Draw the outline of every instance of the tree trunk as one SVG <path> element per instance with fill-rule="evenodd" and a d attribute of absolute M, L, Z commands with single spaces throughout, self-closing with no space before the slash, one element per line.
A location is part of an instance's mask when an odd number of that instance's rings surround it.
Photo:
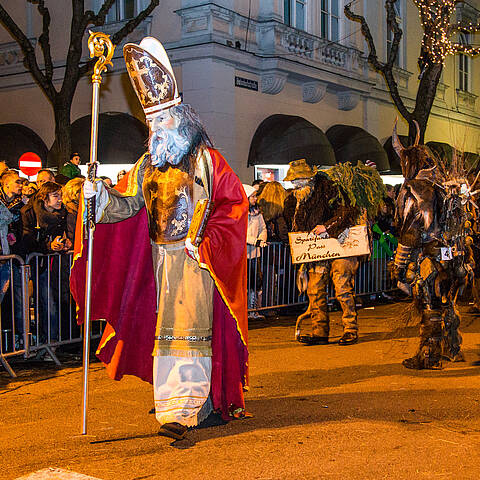
<path fill-rule="evenodd" d="M 412 119 L 416 120 L 419 124 L 421 133 L 420 138 L 420 143 L 423 144 L 425 132 L 432 107 L 435 99 L 437 88 L 441 75 L 443 69 L 443 65 L 438 63 L 437 64 L 431 63 L 424 67 L 421 77 L 417 93 L 415 107 L 414 111 L 412 113 Z M 416 136 L 416 128 L 412 121 L 409 125 L 409 141 L 412 145 Z"/>
<path fill-rule="evenodd" d="M 54 103 L 55 126 L 55 140 L 48 155 L 48 165 L 58 167 L 58 172 L 63 165 L 70 158 L 72 145 L 71 138 L 71 102 L 59 101 Z"/>

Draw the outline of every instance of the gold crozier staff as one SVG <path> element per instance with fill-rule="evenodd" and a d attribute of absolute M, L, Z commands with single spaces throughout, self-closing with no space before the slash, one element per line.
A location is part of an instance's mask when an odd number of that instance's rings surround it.
<path fill-rule="evenodd" d="M 88 46 L 90 53 L 90 57 L 99 57 L 94 67 L 94 72 L 92 76 L 93 91 L 92 96 L 91 132 L 90 153 L 90 161 L 88 165 L 88 180 L 94 183 L 98 164 L 97 157 L 98 123 L 98 113 L 100 86 L 102 81 L 101 74 L 107 70 L 107 65 L 113 65 L 111 61 L 115 48 L 108 35 L 100 32 L 90 32 L 90 36 L 88 42 Z M 87 433 L 88 376 L 90 341 L 90 319 L 91 291 L 93 243 L 95 227 L 95 199 L 91 198 L 87 200 L 86 228 L 88 235 L 88 250 L 86 272 L 84 337 L 83 346 L 83 400 L 82 423 L 82 436 Z"/>

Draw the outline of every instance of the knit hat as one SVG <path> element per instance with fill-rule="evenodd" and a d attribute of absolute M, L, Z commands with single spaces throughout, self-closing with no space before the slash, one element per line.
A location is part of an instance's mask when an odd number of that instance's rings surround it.
<path fill-rule="evenodd" d="M 243 184 L 243 186 L 245 193 L 248 199 L 253 193 L 257 192 L 256 191 L 255 187 L 248 184 Z"/>
<path fill-rule="evenodd" d="M 308 165 L 305 159 L 299 159 L 289 163 L 290 166 L 284 181 L 291 181 L 299 179 L 311 178 L 315 176 L 318 170 L 316 166 L 312 168 L 310 165 Z"/>

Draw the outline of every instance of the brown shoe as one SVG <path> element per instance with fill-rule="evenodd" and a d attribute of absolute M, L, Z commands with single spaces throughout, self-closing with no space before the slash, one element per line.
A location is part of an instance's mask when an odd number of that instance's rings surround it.
<path fill-rule="evenodd" d="M 167 437 L 172 438 L 176 440 L 180 440 L 184 438 L 188 430 L 187 427 L 176 422 L 172 422 L 170 423 L 166 423 L 162 425 L 158 434 L 158 435 Z"/>
<path fill-rule="evenodd" d="M 358 342 L 358 336 L 357 332 L 345 332 L 341 338 L 339 339 L 338 344 L 343 346 L 355 344 Z"/>

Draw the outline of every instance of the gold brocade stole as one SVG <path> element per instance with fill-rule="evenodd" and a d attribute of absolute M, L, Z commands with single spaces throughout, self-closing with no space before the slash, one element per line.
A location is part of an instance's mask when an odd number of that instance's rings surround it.
<path fill-rule="evenodd" d="M 165 170 L 149 165 L 145 170 L 143 185 L 143 191 L 148 217 L 150 238 L 154 243 L 163 244 L 180 241 L 186 238 L 193 214 L 194 207 L 193 200 L 193 183 L 194 177 L 193 172 L 185 171 L 175 166 L 170 166 Z"/>

